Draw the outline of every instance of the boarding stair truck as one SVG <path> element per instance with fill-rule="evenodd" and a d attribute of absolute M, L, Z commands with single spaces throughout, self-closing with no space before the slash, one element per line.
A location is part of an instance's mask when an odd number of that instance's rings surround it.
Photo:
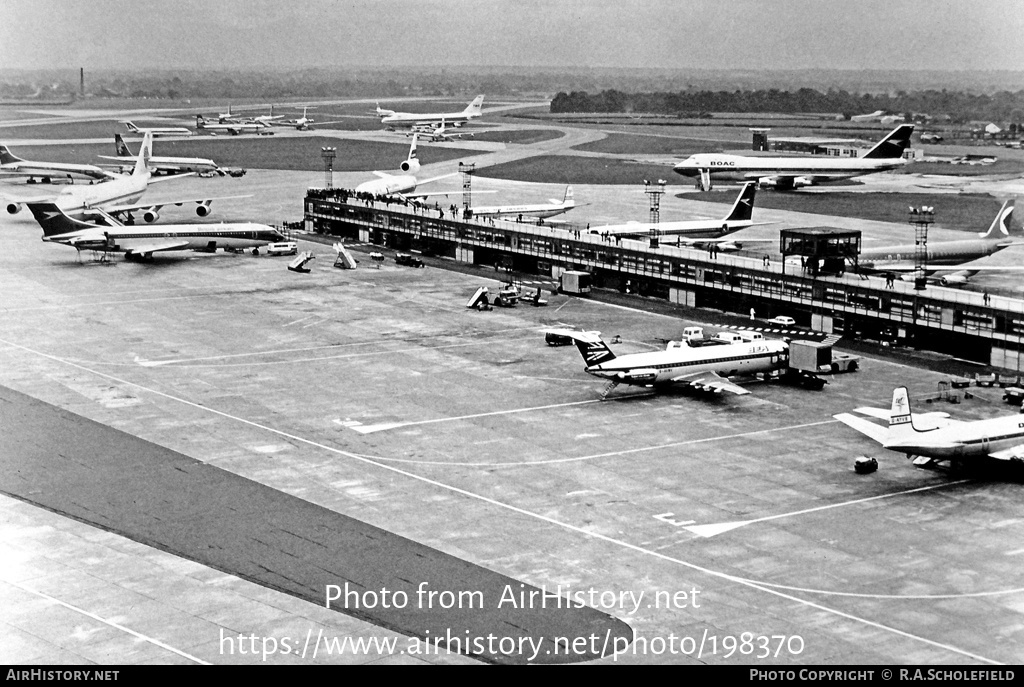
<path fill-rule="evenodd" d="M 491 308 L 488 297 L 489 288 L 485 286 L 481 286 L 474 293 L 466 304 L 467 308 L 483 310 L 490 310 Z"/>
<path fill-rule="evenodd" d="M 311 268 L 307 267 L 306 264 L 316 258 L 312 251 L 304 251 L 297 256 L 288 266 L 288 270 L 301 273 L 307 273 L 311 272 Z"/>
<path fill-rule="evenodd" d="M 345 269 L 355 269 L 357 265 L 357 261 L 341 242 L 335 242 L 332 247 L 337 253 L 336 259 L 333 267 Z"/>
<path fill-rule="evenodd" d="M 591 274 L 587 272 L 570 270 L 563 272 L 560 276 L 559 292 L 572 295 L 586 295 L 590 293 L 591 289 Z"/>

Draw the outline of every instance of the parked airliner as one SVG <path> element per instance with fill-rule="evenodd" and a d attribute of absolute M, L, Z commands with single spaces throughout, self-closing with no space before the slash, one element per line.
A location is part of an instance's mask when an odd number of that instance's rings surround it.
<path fill-rule="evenodd" d="M 848 413 L 834 415 L 835 419 L 868 436 L 889 450 L 906 454 L 908 458 L 915 458 L 915 465 L 926 466 L 933 462 L 950 461 L 955 464 L 966 459 L 988 458 L 1019 461 L 1024 460 L 1024 415 L 1017 413 L 1007 416 L 975 421 L 960 421 L 949 419 L 946 413 L 913 414 L 906 387 L 897 387 L 893 393 L 891 409 L 887 410 L 877 408 L 857 408 L 856 412 L 888 421 L 888 426 L 884 427 Z"/>
<path fill-rule="evenodd" d="M 891 170 L 906 164 L 903 153 L 909 146 L 914 124 L 905 124 L 897 127 L 860 158 L 845 158 L 818 156 L 746 156 L 712 153 L 695 154 L 674 166 L 674 171 L 681 175 L 698 179 L 700 188 L 710 190 L 712 178 L 755 180 L 762 187 L 790 190 L 812 185 L 843 180 L 872 173 Z"/>
<path fill-rule="evenodd" d="M 446 113 L 415 113 L 393 112 L 382 116 L 381 123 L 387 127 L 404 126 L 411 126 L 429 124 L 437 125 L 444 121 L 456 128 L 473 119 L 480 117 L 482 113 L 482 103 L 485 95 L 478 95 L 462 112 Z M 378 112 L 382 113 L 387 111 L 381 110 L 378 104 Z"/>
<path fill-rule="evenodd" d="M 74 219 L 98 218 L 109 223 L 116 223 L 118 217 L 126 217 L 133 222 L 133 213 L 139 212 L 146 222 L 155 222 L 159 217 L 159 212 L 164 206 L 197 203 L 195 211 L 198 216 L 203 217 L 209 214 L 211 204 L 217 197 L 166 200 L 159 203 L 136 204 L 151 183 L 178 178 L 170 175 L 155 180 L 147 164 L 151 156 L 153 133 L 146 132 L 133 171 L 130 175 L 115 174 L 110 181 L 87 185 L 73 185 L 63 189 L 57 194 L 28 198 L 7 199 L 6 204 L 7 213 L 17 214 L 25 204 L 35 202 L 53 202 Z"/>
<path fill-rule="evenodd" d="M 126 128 L 133 133 L 142 134 L 150 133 L 154 136 L 190 136 L 194 134 L 193 130 L 183 127 L 138 127 L 131 121 L 125 121 Z"/>
<path fill-rule="evenodd" d="M 738 395 L 749 394 L 748 390 L 728 380 L 729 376 L 744 374 L 767 373 L 782 369 L 788 364 L 789 344 L 781 340 L 761 340 L 730 343 L 712 340 L 702 345 L 695 345 L 688 342 L 670 342 L 665 350 L 616 356 L 596 332 L 557 329 L 548 330 L 572 339 L 580 352 L 586 364 L 585 372 L 610 382 L 602 394 L 602 400 L 618 384 L 652 387 L 683 385 L 718 393 L 725 391 Z"/>
<path fill-rule="evenodd" d="M 602 235 L 626 237 L 631 236 L 647 236 L 652 234 L 678 237 L 679 243 L 690 244 L 717 243 L 722 250 L 737 249 L 737 245 L 728 245 L 730 241 L 721 241 L 722 237 L 756 225 L 751 220 L 757 185 L 753 182 L 748 182 L 741 190 L 729 213 L 721 220 L 690 220 L 654 223 L 644 223 L 634 222 L 621 225 L 614 225 L 590 228 L 590 232 Z"/>
<path fill-rule="evenodd" d="M 271 226 L 253 223 L 239 223 L 162 225 L 149 227 L 116 225 L 104 226 L 84 222 L 68 217 L 61 208 L 51 202 L 29 204 L 29 208 L 43 230 L 43 241 L 59 243 L 73 247 L 80 251 L 121 252 L 129 259 L 133 257 L 151 258 L 153 253 L 161 251 L 186 250 L 213 252 L 218 248 L 256 248 L 284 240 L 283 235 Z"/>
<path fill-rule="evenodd" d="M 101 180 L 116 177 L 117 175 L 94 165 L 85 164 L 32 161 L 25 160 L 12 154 L 6 145 L 0 145 L 0 177 L 14 176 L 27 178 L 28 183 L 34 183 L 37 178 L 45 183 L 51 183 L 54 179 L 63 178 L 71 179 L 75 177 Z"/>
<path fill-rule="evenodd" d="M 419 184 L 424 184 L 452 176 L 457 173 L 451 173 L 421 181 L 413 174 L 420 169 L 420 163 L 417 156 L 417 135 L 414 134 L 407 159 L 401 163 L 400 169 L 404 174 L 397 175 L 379 171 L 372 172 L 379 177 L 379 179 L 368 181 L 358 185 L 355 189 L 355 193 L 366 193 L 374 195 L 393 195 L 405 198 L 417 198 L 432 195 L 445 195 L 454 192 L 418 193 L 412 193 Z"/>
<path fill-rule="evenodd" d="M 1014 199 L 1006 200 L 987 231 L 978 234 L 978 238 L 931 242 L 926 244 L 926 273 L 930 275 L 936 272 L 986 257 L 1015 244 L 1024 243 L 1024 240 L 1012 238 L 1010 231 L 1014 207 Z M 858 261 L 859 269 L 877 273 L 912 274 L 916 271 L 917 246 L 913 244 L 898 245 L 866 248 L 861 251 Z M 972 265 L 942 275 L 935 280 L 944 285 L 958 285 L 967 282 L 969 278 L 982 271 L 1003 271 L 1024 270 L 1024 266 Z"/>
<path fill-rule="evenodd" d="M 495 206 L 472 207 L 472 216 L 477 217 L 530 217 L 543 219 L 567 212 L 575 207 L 575 203 L 572 186 L 567 186 L 562 200 L 552 199 L 547 203 L 527 205 Z"/>
<path fill-rule="evenodd" d="M 147 165 L 155 173 L 173 174 L 213 172 L 223 175 L 221 168 L 213 161 L 209 159 L 179 157 L 151 156 Z M 98 156 L 105 159 L 134 164 L 139 157 L 133 154 L 119 133 L 114 133 L 116 156 Z"/>

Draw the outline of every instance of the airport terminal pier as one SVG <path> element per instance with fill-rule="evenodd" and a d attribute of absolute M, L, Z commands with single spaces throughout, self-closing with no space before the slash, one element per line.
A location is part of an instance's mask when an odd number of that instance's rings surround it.
<path fill-rule="evenodd" d="M 818 265 L 776 263 L 748 251 L 726 254 L 713 249 L 673 246 L 669 236 L 659 240 L 616 238 L 589 232 L 589 226 L 562 224 L 554 226 L 496 219 L 468 219 L 460 207 L 354 194 L 344 189 L 309 189 L 304 202 L 305 230 L 478 265 L 510 266 L 517 271 L 559 278 L 564 271 L 580 270 L 592 273 L 594 287 L 627 291 L 692 308 L 714 309 L 765 318 L 781 315 L 793 316 L 798 324 L 829 333 L 908 345 L 951 355 L 1005 370 L 1020 371 L 1024 326 L 1024 300 L 962 291 L 937 285 L 915 291 L 914 284 L 846 273 L 840 268 L 818 270 Z M 742 249 L 742 238 L 734 242 Z"/>

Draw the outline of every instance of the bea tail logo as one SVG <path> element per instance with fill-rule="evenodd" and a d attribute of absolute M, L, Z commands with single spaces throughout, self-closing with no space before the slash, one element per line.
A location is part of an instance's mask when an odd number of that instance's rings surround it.
<path fill-rule="evenodd" d="M 588 344 L 587 350 L 584 355 L 587 364 L 589 365 L 598 364 L 608 356 L 609 350 L 602 344 Z"/>

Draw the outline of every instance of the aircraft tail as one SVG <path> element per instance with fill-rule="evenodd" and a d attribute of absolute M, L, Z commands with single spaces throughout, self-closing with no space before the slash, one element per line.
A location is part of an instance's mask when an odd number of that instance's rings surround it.
<path fill-rule="evenodd" d="M 904 124 L 897 127 L 866 153 L 863 157 L 867 159 L 891 159 L 902 158 L 904 151 L 909 147 L 911 136 L 914 130 L 914 124 Z"/>
<path fill-rule="evenodd" d="M 463 113 L 464 115 L 479 116 L 482 112 L 482 103 L 485 95 L 478 95 L 467 107 Z"/>
<path fill-rule="evenodd" d="M 757 185 L 757 182 L 749 182 L 744 185 L 729 214 L 726 216 L 725 221 L 748 221 L 751 219 Z"/>
<path fill-rule="evenodd" d="M 132 154 L 119 132 L 114 134 L 115 146 L 115 154 L 119 157 L 130 157 Z"/>
<path fill-rule="evenodd" d="M 124 124 L 128 130 L 134 133 L 140 133 L 140 129 L 131 121 L 125 121 Z"/>
<path fill-rule="evenodd" d="M 152 132 L 146 132 L 143 139 L 135 166 L 132 173 L 132 177 L 137 177 L 150 174 L 149 163 L 152 153 L 152 144 L 153 136 Z"/>
<path fill-rule="evenodd" d="M 1014 209 L 1014 198 L 1006 201 L 994 219 L 987 232 L 980 234 L 981 238 L 986 239 L 1003 239 L 1010 235 L 1011 222 Z"/>
<path fill-rule="evenodd" d="M 42 228 L 44 240 L 56 236 L 72 233 L 84 229 L 91 229 L 95 226 L 67 216 L 59 206 L 52 202 L 27 203 L 33 215 Z"/>
<path fill-rule="evenodd" d="M 563 204 L 567 204 L 574 203 L 574 195 L 572 185 L 566 187 L 566 190 L 563 199 Z"/>
<path fill-rule="evenodd" d="M 907 389 L 903 387 L 896 387 L 893 392 L 892 404 L 889 413 L 889 422 L 888 427 L 884 427 L 863 418 L 846 413 L 838 414 L 833 417 L 861 433 L 866 435 L 884 446 L 889 446 L 917 432 L 924 431 L 915 426 Z"/>
<path fill-rule="evenodd" d="M 15 162 L 24 161 L 22 159 L 16 156 L 11 153 L 6 145 L 0 145 L 0 164 L 6 164 Z"/>
<path fill-rule="evenodd" d="M 598 365 L 612 360 L 616 357 L 607 344 L 599 337 L 594 335 L 588 336 L 577 335 L 572 337 L 585 362 L 588 367 Z"/>
<path fill-rule="evenodd" d="M 417 160 L 417 145 L 418 133 L 413 133 L 412 139 L 409 153 L 407 159 L 409 161 Z"/>
<path fill-rule="evenodd" d="M 204 129 L 206 125 L 206 119 L 201 115 L 196 115 L 196 125 L 197 129 Z"/>
<path fill-rule="evenodd" d="M 909 425 L 913 430 L 913 418 L 909 400 L 908 392 L 906 387 L 898 387 L 894 389 L 889 420 L 889 429 L 897 429 L 904 425 Z"/>

